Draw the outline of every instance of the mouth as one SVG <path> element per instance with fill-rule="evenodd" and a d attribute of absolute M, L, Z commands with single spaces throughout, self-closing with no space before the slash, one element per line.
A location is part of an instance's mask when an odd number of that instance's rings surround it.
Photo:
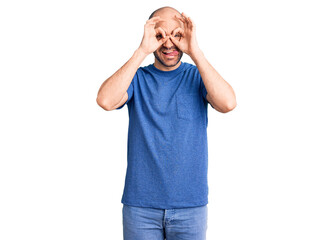
<path fill-rule="evenodd" d="M 171 50 L 173 51 L 162 51 L 163 54 L 169 57 L 177 56 L 179 52 L 175 50 Z"/>

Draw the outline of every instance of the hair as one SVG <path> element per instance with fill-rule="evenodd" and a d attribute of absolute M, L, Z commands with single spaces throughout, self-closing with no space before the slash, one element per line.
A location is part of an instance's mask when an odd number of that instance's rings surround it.
<path fill-rule="evenodd" d="M 180 14 L 181 14 L 179 11 L 172 7 L 166 6 L 164 7 L 160 7 L 162 8 L 157 9 L 151 13 L 151 14 L 148 19 L 148 20 L 152 18 L 153 16 L 154 18 L 154 14 L 157 12 L 166 8 L 168 8 L 172 9 L 176 11 Z"/>

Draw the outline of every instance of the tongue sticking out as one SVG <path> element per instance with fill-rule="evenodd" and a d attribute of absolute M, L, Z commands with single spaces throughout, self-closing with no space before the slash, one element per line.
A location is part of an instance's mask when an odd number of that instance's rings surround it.
<path fill-rule="evenodd" d="M 174 56 L 178 55 L 178 51 L 174 51 L 169 53 L 164 53 L 165 55 L 170 56 Z"/>

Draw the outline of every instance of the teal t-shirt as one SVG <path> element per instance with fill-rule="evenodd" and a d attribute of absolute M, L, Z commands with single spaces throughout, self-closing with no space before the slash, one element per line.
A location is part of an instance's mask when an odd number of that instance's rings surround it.
<path fill-rule="evenodd" d="M 208 161 L 207 128 L 208 124 L 207 109 L 208 103 L 206 99 L 207 92 L 199 72 L 196 66 L 182 61 L 180 66 L 176 69 L 171 71 L 161 71 L 152 64 L 138 69 L 127 91 L 128 99 L 125 104 L 116 109 L 121 109 L 126 103 L 128 107 L 129 121 L 127 145 L 127 167 L 124 190 L 121 202 L 127 205 L 165 209 L 191 207 L 206 205 L 208 201 L 208 186 L 207 175 Z"/>

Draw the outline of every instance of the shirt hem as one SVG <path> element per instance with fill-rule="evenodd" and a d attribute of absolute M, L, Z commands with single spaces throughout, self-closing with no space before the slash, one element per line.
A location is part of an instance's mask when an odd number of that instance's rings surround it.
<path fill-rule="evenodd" d="M 138 202 L 132 202 L 123 200 L 120 202 L 126 205 L 137 207 L 158 208 L 156 209 L 169 209 L 184 208 L 197 207 L 204 206 L 208 204 L 208 200 L 201 201 L 192 203 L 185 203 L 167 204 L 156 203 Z"/>

